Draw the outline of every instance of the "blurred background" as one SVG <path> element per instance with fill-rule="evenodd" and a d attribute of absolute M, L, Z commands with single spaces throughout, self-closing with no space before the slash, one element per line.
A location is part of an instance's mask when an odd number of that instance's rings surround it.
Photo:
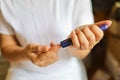
<path fill-rule="evenodd" d="M 112 22 L 112 26 L 109 28 L 110 29 L 104 32 L 105 34 L 103 39 L 95 46 L 91 52 L 91 54 L 85 59 L 84 60 L 86 67 L 89 79 L 90 80 L 120 80 L 120 63 L 119 65 L 120 61 L 120 0 L 92 0 L 93 11 L 94 15 L 95 22 L 107 19 L 111 19 L 113 23 Z"/>
<path fill-rule="evenodd" d="M 120 0 L 92 0 L 93 11 L 94 15 L 95 22 L 96 22 L 107 19 L 111 19 L 113 22 L 112 26 L 108 30 L 104 32 L 105 34 L 103 39 L 95 46 L 91 52 L 91 54 L 89 55 L 83 60 L 85 64 L 89 80 L 120 80 L 120 48 Z M 8 69 L 9 68 L 9 64 L 0 54 L 0 80 L 4 80 L 5 77 Z"/>

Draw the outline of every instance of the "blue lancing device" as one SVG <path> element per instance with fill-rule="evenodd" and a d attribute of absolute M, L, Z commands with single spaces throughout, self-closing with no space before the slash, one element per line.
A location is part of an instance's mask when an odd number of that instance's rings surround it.
<path fill-rule="evenodd" d="M 64 48 L 73 44 L 71 38 L 69 38 L 60 42 L 61 47 Z M 103 25 L 99 27 L 100 29 L 104 31 L 108 29 L 108 26 L 107 25 Z"/>

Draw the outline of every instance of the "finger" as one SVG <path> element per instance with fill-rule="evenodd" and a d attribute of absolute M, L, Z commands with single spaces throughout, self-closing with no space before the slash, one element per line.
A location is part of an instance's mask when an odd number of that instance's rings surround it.
<path fill-rule="evenodd" d="M 107 25 L 109 27 L 112 23 L 112 21 L 110 20 L 103 20 L 105 21 L 101 21 L 94 24 L 98 26 L 104 25 Z"/>
<path fill-rule="evenodd" d="M 48 46 L 38 46 L 38 52 L 47 52 L 49 48 Z"/>
<path fill-rule="evenodd" d="M 89 42 L 89 47 L 92 48 L 95 43 L 96 40 L 95 37 L 94 33 L 88 28 L 90 27 L 84 27 L 82 30 L 82 31 L 86 37 Z"/>
<path fill-rule="evenodd" d="M 61 45 L 59 44 L 55 44 L 54 42 L 50 42 L 50 47 L 55 47 L 55 46 L 59 48 L 61 48 Z"/>
<path fill-rule="evenodd" d="M 48 52 L 46 51 L 50 48 L 48 46 L 44 46 L 35 44 L 31 44 L 29 45 L 29 49 L 32 53 L 33 52 L 40 54 L 42 52 Z"/>
<path fill-rule="evenodd" d="M 88 49 L 89 47 L 89 43 L 85 35 L 82 31 L 78 30 L 77 31 L 78 39 L 80 44 L 80 48 L 84 50 L 84 49 Z"/>
<path fill-rule="evenodd" d="M 54 42 L 51 42 L 50 45 L 51 47 L 55 46 Z"/>
<path fill-rule="evenodd" d="M 78 47 L 76 48 L 80 47 L 80 44 L 77 36 L 75 32 L 76 31 L 72 31 L 71 35 L 71 39 L 74 47 Z"/>
<path fill-rule="evenodd" d="M 37 52 L 38 50 L 38 45 L 36 44 L 29 44 L 28 47 L 31 52 Z"/>
<path fill-rule="evenodd" d="M 96 38 L 96 42 L 100 41 L 103 37 L 104 33 L 103 32 L 99 27 L 95 25 L 91 25 L 90 30 L 91 28 L 91 30 L 94 34 Z"/>
<path fill-rule="evenodd" d="M 56 52 L 61 48 L 60 44 L 56 44 L 52 43 L 55 45 L 51 45 L 50 49 L 48 51 Z"/>

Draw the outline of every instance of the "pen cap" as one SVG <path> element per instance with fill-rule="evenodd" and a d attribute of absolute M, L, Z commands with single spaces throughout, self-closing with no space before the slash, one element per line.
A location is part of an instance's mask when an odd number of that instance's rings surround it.
<path fill-rule="evenodd" d="M 62 47 L 63 48 L 68 47 L 66 46 L 72 45 L 72 41 L 71 38 L 69 38 L 67 39 L 60 42 L 60 43 Z"/>

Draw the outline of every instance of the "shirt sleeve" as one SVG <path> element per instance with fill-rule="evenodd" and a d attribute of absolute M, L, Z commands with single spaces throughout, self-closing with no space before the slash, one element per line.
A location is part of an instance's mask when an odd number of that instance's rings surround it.
<path fill-rule="evenodd" d="M 7 22 L 4 18 L 0 10 L 0 34 L 4 34 L 13 35 L 13 29 L 12 28 Z"/>
<path fill-rule="evenodd" d="M 73 26 L 74 28 L 80 26 L 81 25 L 90 24 L 94 22 L 93 13 L 92 9 L 92 5 L 91 0 L 76 0 L 75 7 L 73 11 Z"/>

